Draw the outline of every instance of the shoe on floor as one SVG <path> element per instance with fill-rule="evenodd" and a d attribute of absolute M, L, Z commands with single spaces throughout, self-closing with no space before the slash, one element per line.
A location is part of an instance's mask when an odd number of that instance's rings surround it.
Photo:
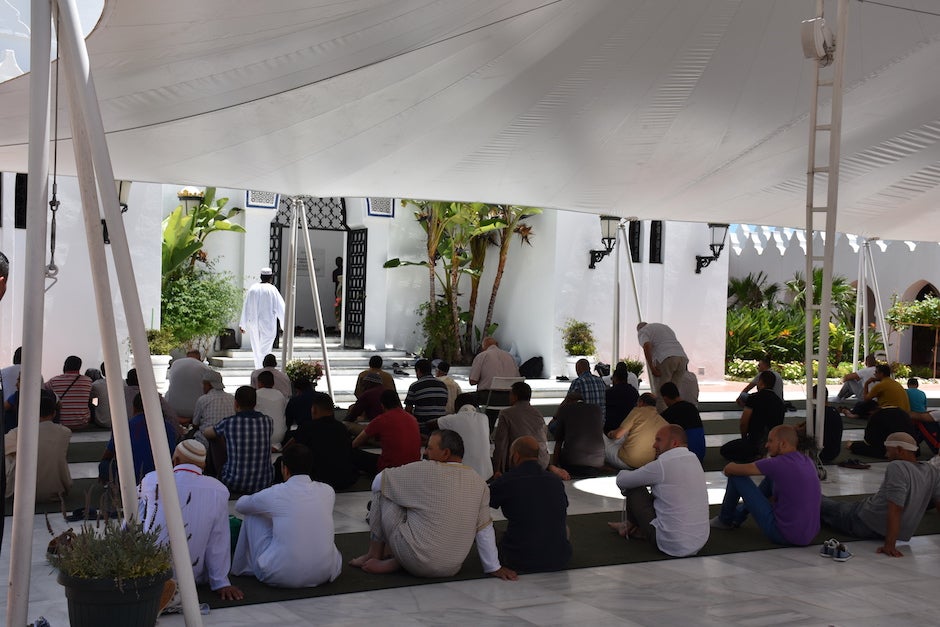
<path fill-rule="evenodd" d="M 711 528 L 727 530 L 735 529 L 737 527 L 731 523 L 727 523 L 721 520 L 720 516 L 715 516 L 714 518 L 710 519 L 709 523 Z"/>
<path fill-rule="evenodd" d="M 834 557 L 836 550 L 839 546 L 839 542 L 835 538 L 830 538 L 824 542 L 820 550 L 820 557 L 829 558 Z"/>
<path fill-rule="evenodd" d="M 849 552 L 845 544 L 839 543 L 835 549 L 832 557 L 833 561 L 838 562 L 844 562 L 852 558 L 853 554 Z"/>

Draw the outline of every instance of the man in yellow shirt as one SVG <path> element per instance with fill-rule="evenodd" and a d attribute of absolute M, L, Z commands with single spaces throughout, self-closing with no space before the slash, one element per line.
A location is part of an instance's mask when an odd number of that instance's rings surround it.
<path fill-rule="evenodd" d="M 867 401 L 876 400 L 879 407 L 898 407 L 909 412 L 910 408 L 909 400 L 906 392 L 900 383 L 891 378 L 890 366 L 886 364 L 879 364 L 876 368 L 874 377 L 865 382 L 863 389 Z"/>

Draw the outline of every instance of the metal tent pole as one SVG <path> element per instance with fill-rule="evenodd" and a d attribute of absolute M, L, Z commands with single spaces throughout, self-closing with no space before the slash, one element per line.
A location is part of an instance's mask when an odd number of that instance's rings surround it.
<path fill-rule="evenodd" d="M 328 392 L 331 397 L 333 397 L 333 390 L 331 378 L 331 372 L 325 336 L 325 332 L 317 282 L 315 274 L 315 260 L 312 253 L 312 248 L 310 239 L 308 219 L 305 212 L 302 224 L 304 234 L 304 240 L 306 256 L 308 261 L 309 277 L 315 312 L 318 327 L 318 331 L 324 364 L 324 371 L 327 382 Z"/>
<path fill-rule="evenodd" d="M 623 237 L 627 260 L 627 265 L 630 271 L 631 282 L 634 299 L 633 300 L 635 307 L 636 315 L 638 323 L 643 320 L 643 319 L 640 309 L 640 301 L 634 266 L 632 259 L 632 251 L 630 247 L 629 238 L 624 231 L 622 225 L 620 231 Z M 637 221 L 634 219 L 628 219 L 628 222 Z"/>
<path fill-rule="evenodd" d="M 621 246 L 619 240 L 620 235 L 623 228 L 623 220 L 621 219 L 618 224 L 616 233 L 617 237 L 615 244 L 613 300 L 612 345 L 611 375 L 619 360 L 620 342 L 620 308 L 621 304 L 620 283 L 621 251 Z"/>
<path fill-rule="evenodd" d="M 30 50 L 32 62 L 29 93 L 30 112 L 29 119 L 27 235 L 23 312 L 23 350 L 20 409 L 22 416 L 38 416 L 43 342 L 45 263 L 45 250 L 47 230 L 46 216 L 48 193 L 48 177 L 51 29 L 51 4 L 44 0 L 31 0 Z M 6 616 L 6 625 L 17 626 L 26 625 L 32 560 L 33 525 L 38 447 L 38 421 L 24 419 L 17 430 L 17 467 L 10 546 L 11 551 Z"/>
<path fill-rule="evenodd" d="M 863 309 L 867 304 L 867 299 L 865 299 L 865 275 L 864 242 L 858 249 L 858 274 L 856 291 L 857 291 L 855 314 L 855 330 L 853 346 L 853 354 L 852 363 L 856 366 L 859 362 L 860 333 L 866 336 L 866 344 L 865 349 L 867 355 L 867 334 L 865 329 L 862 325 Z"/>
<path fill-rule="evenodd" d="M 82 88 L 77 91 L 78 99 L 71 104 L 80 108 L 81 116 L 90 138 L 99 192 L 102 196 L 102 205 L 109 228 L 113 256 L 126 316 L 131 346 L 139 366 L 138 373 L 151 447 L 160 486 L 176 576 L 182 599 L 185 622 L 190 627 L 202 624 L 180 504 L 172 467 L 159 397 L 153 371 L 130 250 L 119 206 L 112 168 L 93 78 L 80 28 L 75 0 L 58 0 L 62 30 L 59 38 L 70 58 L 69 69 L 75 74 L 74 79 Z"/>
<path fill-rule="evenodd" d="M 125 518 L 132 521 L 137 519 L 137 491 L 123 383 L 119 375 L 122 371 L 120 359 L 109 273 L 99 219 L 99 205 L 92 157 L 87 130 L 81 121 L 78 106 L 70 106 L 73 141 L 91 271 L 98 316 L 98 326 L 103 348 L 106 373 L 116 373 L 106 378 L 110 405 L 121 496 Z M 69 102 L 73 103 L 78 100 L 77 87 L 72 75 L 71 61 L 62 57 L 61 62 L 65 71 Z"/>

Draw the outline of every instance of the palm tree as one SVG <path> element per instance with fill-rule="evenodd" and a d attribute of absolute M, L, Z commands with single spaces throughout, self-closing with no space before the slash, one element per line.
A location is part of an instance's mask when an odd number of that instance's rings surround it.
<path fill-rule="evenodd" d="M 767 284 L 768 277 L 762 270 L 756 274 L 750 273 L 742 278 L 733 277 L 729 278 L 728 293 L 728 306 L 735 309 L 746 308 L 752 309 L 759 308 L 776 308 L 780 286 L 776 283 Z"/>
<path fill-rule="evenodd" d="M 846 277 L 839 275 L 833 275 L 832 280 L 831 315 L 836 321 L 854 328 L 854 323 L 856 303 L 856 288 L 850 284 Z M 796 272 L 793 279 L 786 282 L 787 292 L 792 295 L 791 307 L 798 310 L 805 310 L 805 300 L 806 284 L 804 276 L 801 272 Z M 821 299 L 823 270 L 817 267 L 813 271 L 813 303 L 818 304 Z"/>

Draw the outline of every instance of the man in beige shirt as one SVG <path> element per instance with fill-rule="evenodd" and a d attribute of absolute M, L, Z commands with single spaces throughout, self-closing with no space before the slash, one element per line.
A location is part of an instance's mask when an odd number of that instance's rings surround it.
<path fill-rule="evenodd" d="M 474 470 L 462 464 L 463 441 L 455 431 L 439 430 L 431 433 L 427 447 L 428 460 L 386 469 L 377 475 L 373 485 L 373 499 L 369 516 L 371 539 L 368 552 L 350 561 L 350 565 L 374 574 L 390 573 L 402 568 L 414 575 L 425 577 L 449 577 L 458 573 L 475 540 L 484 570 L 487 574 L 505 580 L 516 580 L 517 574 L 499 563 L 489 504 L 490 496 L 487 484 Z"/>
<path fill-rule="evenodd" d="M 37 469 L 36 494 L 36 501 L 55 501 L 61 495 L 67 494 L 72 485 L 67 459 L 67 451 L 71 436 L 71 430 L 53 422 L 57 407 L 57 399 L 52 391 L 42 390 L 40 394 L 38 450 L 38 458 L 41 462 Z M 5 463 L 8 477 L 6 498 L 12 496 L 15 483 L 15 469 L 17 438 L 18 429 L 14 428 L 5 435 Z"/>
<path fill-rule="evenodd" d="M 619 428 L 608 433 L 608 442 L 605 452 L 605 461 L 611 466 L 622 469 L 633 469 L 641 467 L 655 458 L 653 446 L 657 431 L 669 423 L 656 411 L 656 397 L 649 393 L 644 393 L 639 398 L 636 406 L 626 417 Z"/>

